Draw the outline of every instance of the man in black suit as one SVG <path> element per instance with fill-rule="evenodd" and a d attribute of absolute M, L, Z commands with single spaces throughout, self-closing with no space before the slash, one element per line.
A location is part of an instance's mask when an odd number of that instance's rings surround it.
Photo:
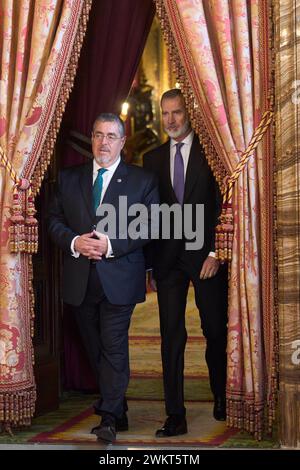
<path fill-rule="evenodd" d="M 101 424 L 92 430 L 101 441 L 114 442 L 117 431 L 128 428 L 127 417 L 124 408 L 125 395 L 129 380 L 128 332 L 131 315 L 136 303 L 145 301 L 145 264 L 143 247 L 147 242 L 148 224 L 151 224 L 150 205 L 159 202 L 158 189 L 155 175 L 138 167 L 125 164 L 119 156 L 125 142 L 124 124 L 118 116 L 106 113 L 100 115 L 95 121 L 92 134 L 93 161 L 83 165 L 64 170 L 59 176 L 58 188 L 49 210 L 49 230 L 51 238 L 63 250 L 64 258 L 63 283 L 63 298 L 65 302 L 75 307 L 76 319 L 92 365 L 97 375 L 101 397 L 94 411 L 102 416 Z M 130 224 L 135 218 L 129 215 L 124 220 L 124 198 L 127 198 L 127 208 L 137 203 L 142 204 L 146 210 L 143 237 L 130 236 Z M 116 220 L 108 220 L 108 231 L 98 229 L 108 214 L 100 210 L 104 207 L 115 209 Z M 121 208 L 121 220 L 118 216 Z"/>
<path fill-rule="evenodd" d="M 189 203 L 192 208 L 192 227 L 196 227 L 196 208 L 198 204 L 204 204 L 204 224 L 203 228 L 204 242 L 201 249 L 187 249 L 185 238 L 175 239 L 173 225 L 170 239 L 161 239 L 154 243 L 153 256 L 154 276 L 157 286 L 162 343 L 161 347 L 163 370 L 166 413 L 168 417 L 163 427 L 156 432 L 156 438 L 187 433 L 187 425 L 185 416 L 183 375 L 184 371 L 184 353 L 187 337 L 185 325 L 185 312 L 188 289 L 191 280 L 195 291 L 195 301 L 200 313 L 201 324 L 206 341 L 206 359 L 209 371 L 210 383 L 215 400 L 213 414 L 216 420 L 226 420 L 226 403 L 225 398 L 226 376 L 227 310 L 227 289 L 226 274 L 215 257 L 214 248 L 214 235 L 220 209 L 220 194 L 198 138 L 191 129 L 183 96 L 180 90 L 174 89 L 164 93 L 161 100 L 162 117 L 164 128 L 171 140 L 144 155 L 144 167 L 156 173 L 159 179 L 160 204 L 166 204 L 170 207 L 179 202 L 185 209 Z"/>

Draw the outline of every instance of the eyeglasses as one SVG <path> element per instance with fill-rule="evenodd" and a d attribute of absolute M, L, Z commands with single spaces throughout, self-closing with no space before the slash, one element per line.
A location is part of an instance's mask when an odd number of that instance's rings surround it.
<path fill-rule="evenodd" d="M 119 139 L 121 139 L 124 137 L 119 137 L 112 133 L 105 134 L 100 132 L 95 132 L 97 133 L 93 133 L 92 135 L 95 140 L 102 141 L 103 141 L 105 137 L 109 143 L 112 143 Z"/>

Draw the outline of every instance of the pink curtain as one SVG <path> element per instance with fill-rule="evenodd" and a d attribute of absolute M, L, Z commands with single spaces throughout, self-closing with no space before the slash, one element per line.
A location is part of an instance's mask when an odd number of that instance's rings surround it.
<path fill-rule="evenodd" d="M 34 308 L 31 282 L 32 274 L 31 253 L 36 249 L 33 199 L 40 187 L 43 176 L 49 162 L 62 115 L 74 77 L 91 1 L 86 0 L 25 0 L 0 0 L 0 152 L 1 166 L 0 193 L 1 215 L 0 274 L 1 287 L 0 299 L 0 422 L 8 426 L 29 424 L 34 411 L 35 399 L 35 385 L 33 373 L 33 354 L 32 343 Z M 9 242 L 9 233 L 13 228 L 16 242 L 12 246 Z M 25 192 L 27 181 L 31 181 L 31 190 Z M 11 222 L 11 208 L 13 207 L 14 227 Z"/>
<path fill-rule="evenodd" d="M 234 174 L 236 167 L 249 144 L 254 131 L 260 128 L 263 113 L 272 107 L 271 98 L 268 15 L 269 11 L 269 2 L 238 0 L 157 0 L 157 10 L 187 103 L 193 124 L 206 150 L 208 160 L 223 190 L 227 186 L 224 177 Z M 259 440 L 262 435 L 265 407 L 268 407 L 270 422 L 273 421 L 276 389 L 275 342 L 273 283 L 272 170 L 272 153 L 269 128 L 235 183 L 233 195 L 234 221 L 233 245 L 229 294 L 228 374 L 227 385 L 228 424 L 242 428 L 254 433 Z"/>

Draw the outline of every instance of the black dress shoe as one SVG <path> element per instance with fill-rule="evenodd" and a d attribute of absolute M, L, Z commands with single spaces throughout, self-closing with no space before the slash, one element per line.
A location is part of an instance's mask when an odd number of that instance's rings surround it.
<path fill-rule="evenodd" d="M 188 433 L 187 432 L 187 425 L 186 420 L 184 416 L 174 415 L 170 415 L 167 419 L 163 427 L 157 430 L 155 434 L 155 437 L 159 438 L 164 437 L 168 437 L 180 435 Z"/>
<path fill-rule="evenodd" d="M 128 422 L 128 418 L 126 413 L 125 413 L 119 418 L 115 418 L 115 428 L 116 432 L 120 432 L 127 431 L 129 428 Z M 96 434 L 98 428 L 101 426 L 102 422 L 100 422 L 100 424 L 92 428 L 91 431 L 92 434 Z"/>
<path fill-rule="evenodd" d="M 102 441 L 103 443 L 108 444 L 115 442 L 116 438 L 116 432 L 115 427 L 110 425 L 106 426 L 102 424 L 98 427 L 100 428 L 95 432 L 98 441 Z"/>
<path fill-rule="evenodd" d="M 114 416 L 110 414 L 106 413 L 102 416 L 101 424 L 97 426 L 92 429 L 91 432 L 92 433 L 96 435 L 98 440 L 102 441 L 107 444 L 109 443 L 113 443 L 116 439 L 116 420 Z"/>
<path fill-rule="evenodd" d="M 224 397 L 218 397 L 216 396 L 215 398 L 213 411 L 213 415 L 216 420 L 221 421 L 226 421 L 226 398 Z"/>

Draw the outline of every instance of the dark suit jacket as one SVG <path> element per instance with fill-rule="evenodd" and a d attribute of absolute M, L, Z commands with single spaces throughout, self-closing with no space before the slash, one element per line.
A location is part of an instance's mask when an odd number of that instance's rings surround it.
<path fill-rule="evenodd" d="M 160 278 L 166 276 L 168 272 L 175 264 L 179 257 L 185 264 L 189 266 L 190 270 L 195 276 L 199 275 L 203 263 L 210 251 L 214 251 L 215 229 L 220 211 L 221 207 L 221 196 L 219 190 L 212 173 L 207 163 L 203 149 L 196 134 L 192 144 L 187 168 L 185 181 L 184 204 L 191 204 L 193 217 L 192 225 L 194 230 L 196 228 L 195 221 L 195 204 L 204 204 L 204 244 L 202 248 L 196 251 L 185 249 L 185 239 L 180 240 L 172 238 L 172 227 L 171 230 L 171 239 L 152 243 L 149 257 L 153 256 L 153 265 L 155 272 L 155 277 Z M 160 204 L 165 203 L 171 205 L 177 202 L 176 196 L 173 189 L 170 174 L 170 140 L 153 150 L 150 151 L 144 155 L 144 168 L 152 171 L 158 176 L 159 182 Z"/>
<path fill-rule="evenodd" d="M 63 251 L 64 257 L 63 280 L 63 298 L 65 302 L 76 306 L 80 305 L 84 298 L 86 290 L 91 262 L 84 256 L 76 258 L 71 255 L 70 247 L 72 240 L 75 236 L 91 232 L 98 220 L 93 212 L 92 194 L 93 178 L 92 180 L 93 164 L 90 163 L 67 169 L 60 173 L 57 190 L 49 209 L 48 224 L 51 238 Z M 140 239 L 119 239 L 118 234 L 115 240 L 110 237 L 114 258 L 102 258 L 96 266 L 105 294 L 109 301 L 114 304 L 134 304 L 145 300 L 145 262 L 142 247 L 150 240 Z M 104 196 L 102 203 L 109 203 L 114 206 L 118 215 L 120 194 L 128 197 L 128 207 L 135 203 L 141 203 L 148 207 L 153 203 L 159 203 L 157 181 L 154 174 L 135 166 L 128 165 L 121 161 L 112 178 Z M 133 217 L 128 217 L 128 226 Z M 119 227 L 117 218 L 117 234 Z"/>

